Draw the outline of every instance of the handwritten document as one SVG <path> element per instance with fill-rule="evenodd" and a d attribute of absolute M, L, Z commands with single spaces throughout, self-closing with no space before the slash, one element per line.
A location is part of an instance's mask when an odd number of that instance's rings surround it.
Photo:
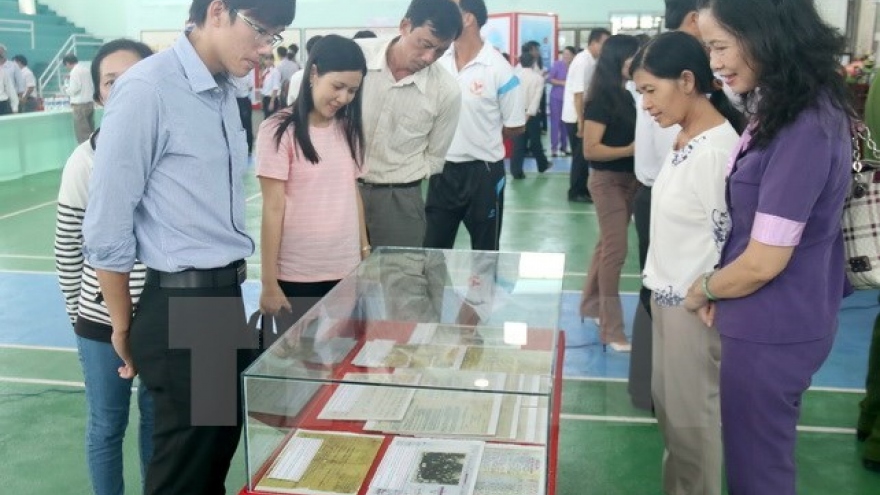
<path fill-rule="evenodd" d="M 366 476 L 375 459 L 383 441 L 383 436 L 299 430 L 289 440 L 265 475 L 256 485 L 256 490 L 277 493 L 295 493 L 301 495 L 356 495 L 365 481 Z"/>

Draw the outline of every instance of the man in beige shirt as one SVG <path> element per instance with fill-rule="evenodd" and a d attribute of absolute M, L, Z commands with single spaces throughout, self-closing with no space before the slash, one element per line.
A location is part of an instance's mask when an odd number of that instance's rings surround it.
<path fill-rule="evenodd" d="M 372 246 L 422 247 L 425 233 L 425 214 L 420 181 L 441 171 L 458 123 L 461 97 L 457 82 L 445 69 L 434 63 L 462 32 L 462 18 L 458 6 L 450 0 L 413 0 L 400 24 L 400 35 L 392 40 L 370 39 L 357 40 L 364 52 L 368 65 L 368 72 L 364 81 L 363 110 L 367 173 L 359 180 L 368 232 Z"/>

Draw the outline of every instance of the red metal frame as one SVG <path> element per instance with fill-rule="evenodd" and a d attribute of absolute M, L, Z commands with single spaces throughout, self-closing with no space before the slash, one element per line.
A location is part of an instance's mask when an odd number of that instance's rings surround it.
<path fill-rule="evenodd" d="M 523 15 L 539 17 L 552 17 L 554 21 L 554 29 L 551 44 L 551 63 L 558 59 L 558 53 L 559 49 L 558 44 L 559 20 L 558 15 L 536 12 L 514 12 L 510 13 L 502 13 L 490 14 L 488 18 L 506 18 L 510 19 L 510 24 L 509 37 L 511 45 L 509 51 L 509 62 L 515 66 L 522 42 L 519 38 L 519 17 Z"/>

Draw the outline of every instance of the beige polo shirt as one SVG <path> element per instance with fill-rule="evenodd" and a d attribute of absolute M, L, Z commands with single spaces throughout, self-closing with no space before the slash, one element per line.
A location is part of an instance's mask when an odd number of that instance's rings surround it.
<path fill-rule="evenodd" d="M 363 39 L 358 41 L 367 59 L 368 71 L 363 84 L 363 123 L 366 146 L 365 160 L 368 172 L 362 179 L 370 183 L 407 183 L 426 178 L 442 171 L 446 153 L 455 133 L 459 118 L 461 96 L 457 82 L 446 70 L 435 63 L 416 73 L 395 82 L 388 66 L 386 56 L 387 50 L 395 40 Z"/>

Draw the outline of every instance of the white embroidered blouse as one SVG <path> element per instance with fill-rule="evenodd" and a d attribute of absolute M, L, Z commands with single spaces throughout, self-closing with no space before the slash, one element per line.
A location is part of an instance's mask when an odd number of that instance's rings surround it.
<path fill-rule="evenodd" d="M 731 154 L 738 142 L 739 136 L 730 123 L 726 122 L 697 136 L 681 149 L 670 151 L 652 189 L 650 244 L 643 276 L 643 285 L 653 291 L 655 302 L 661 306 L 678 306 L 682 303 L 690 285 L 701 274 L 712 270 L 718 261 L 729 231 L 729 220 L 725 199 L 725 170 Z"/>

